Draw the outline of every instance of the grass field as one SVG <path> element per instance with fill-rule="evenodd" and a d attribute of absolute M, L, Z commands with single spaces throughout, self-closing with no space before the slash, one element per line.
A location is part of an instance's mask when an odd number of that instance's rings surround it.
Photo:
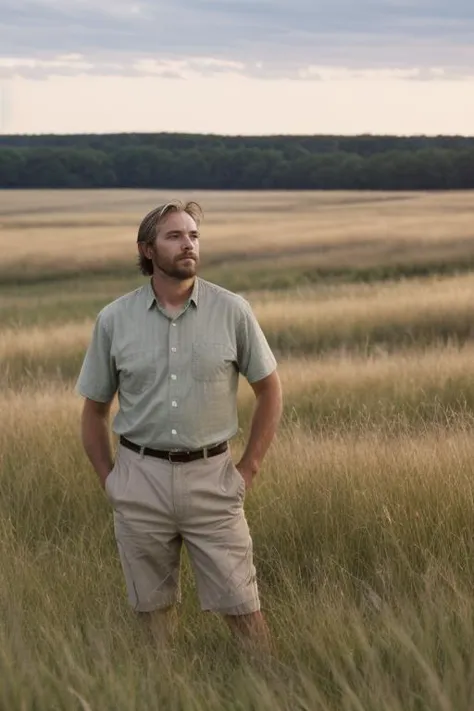
<path fill-rule="evenodd" d="M 185 194 L 202 201 L 206 216 L 202 230 L 203 276 L 247 295 L 278 357 L 285 398 L 283 423 L 256 485 L 246 499 L 264 608 L 277 645 L 278 659 L 258 670 L 237 656 L 222 621 L 200 613 L 188 561 L 184 558 L 181 620 L 174 652 L 164 660 L 149 646 L 128 607 L 114 541 L 111 509 L 82 450 L 79 437 L 80 402 L 73 388 L 98 309 L 143 282 L 135 267 L 135 236 L 140 216 L 169 195 L 152 191 L 0 192 L 0 571 L 0 709 L 11 711 L 143 711 L 159 709 L 174 711 L 470 711 L 474 702 L 474 478 L 474 343 L 474 198 L 473 194 L 235 193 Z M 231 445 L 237 457 L 242 447 L 253 407 L 251 388 L 243 381 L 239 395 L 241 433 Z"/>
<path fill-rule="evenodd" d="M 472 213 L 474 198 L 470 193 L 426 194 L 269 193 L 263 196 L 255 193 L 191 193 L 185 197 L 202 201 L 205 211 L 205 246 L 203 257 L 204 274 L 234 289 L 278 288 L 318 282 L 323 278 L 359 281 L 407 275 L 464 271 L 473 267 Z M 169 199 L 168 193 L 115 191 L 43 193 L 7 191 L 0 198 L 0 250 L 2 257 L 0 276 L 4 284 L 48 281 L 78 275 L 82 281 L 119 275 L 129 279 L 129 262 L 135 258 L 135 238 L 139 219 L 158 201 Z"/>

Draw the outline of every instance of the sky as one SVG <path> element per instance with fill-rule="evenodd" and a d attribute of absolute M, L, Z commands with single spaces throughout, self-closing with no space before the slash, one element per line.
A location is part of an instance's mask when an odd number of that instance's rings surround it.
<path fill-rule="evenodd" d="M 0 0 L 0 134 L 156 132 L 169 131 L 249 135 L 288 134 L 474 134 L 474 1 L 468 0 L 221 0 Z"/>

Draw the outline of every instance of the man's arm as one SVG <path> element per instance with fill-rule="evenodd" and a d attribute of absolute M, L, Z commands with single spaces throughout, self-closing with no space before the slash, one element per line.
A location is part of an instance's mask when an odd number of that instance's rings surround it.
<path fill-rule="evenodd" d="M 256 382 L 250 383 L 256 397 L 256 405 L 253 414 L 249 436 L 246 448 L 240 460 L 236 465 L 246 482 L 247 488 L 251 486 L 253 480 L 259 469 L 276 433 L 282 414 L 282 390 L 279 376 L 276 370 L 268 376 Z"/>
<path fill-rule="evenodd" d="M 109 418 L 111 405 L 118 388 L 118 373 L 116 368 L 115 359 L 112 354 L 112 335 L 113 322 L 109 311 L 105 309 L 99 313 L 94 326 L 91 342 L 87 350 L 78 379 L 76 386 L 77 392 L 85 398 L 81 421 L 81 433 L 83 447 L 103 486 L 108 475 L 113 467 L 109 430 Z"/>
<path fill-rule="evenodd" d="M 109 418 L 111 405 L 111 401 L 106 403 L 99 402 L 86 398 L 84 404 L 81 421 L 81 429 L 82 443 L 85 451 L 92 465 L 99 477 L 102 487 L 104 487 L 106 478 L 113 468 L 113 461 L 110 443 L 109 426 Z"/>
<path fill-rule="evenodd" d="M 242 299 L 240 303 L 241 309 L 241 315 L 237 328 L 237 364 L 240 372 L 247 380 L 251 386 L 256 396 L 256 405 L 252 419 L 248 442 L 241 460 L 236 465 L 246 482 L 247 488 L 249 488 L 275 435 L 282 411 L 282 390 L 275 357 L 249 303 Z"/>

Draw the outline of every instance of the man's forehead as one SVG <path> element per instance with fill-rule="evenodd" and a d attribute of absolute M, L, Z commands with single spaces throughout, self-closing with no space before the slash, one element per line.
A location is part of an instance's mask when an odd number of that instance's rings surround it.
<path fill-rule="evenodd" d="M 180 230 L 178 231 L 187 230 L 197 230 L 197 225 L 192 216 L 185 212 L 173 212 L 165 216 L 161 223 L 161 231 Z"/>

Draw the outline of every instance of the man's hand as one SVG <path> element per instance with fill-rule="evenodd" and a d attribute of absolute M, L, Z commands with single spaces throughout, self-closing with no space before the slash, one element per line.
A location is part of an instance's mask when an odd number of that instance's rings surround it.
<path fill-rule="evenodd" d="M 258 472 L 258 469 L 255 465 L 251 466 L 247 464 L 241 459 L 235 466 L 243 478 L 245 482 L 245 487 L 247 492 L 251 488 L 252 484 L 255 477 Z"/>

